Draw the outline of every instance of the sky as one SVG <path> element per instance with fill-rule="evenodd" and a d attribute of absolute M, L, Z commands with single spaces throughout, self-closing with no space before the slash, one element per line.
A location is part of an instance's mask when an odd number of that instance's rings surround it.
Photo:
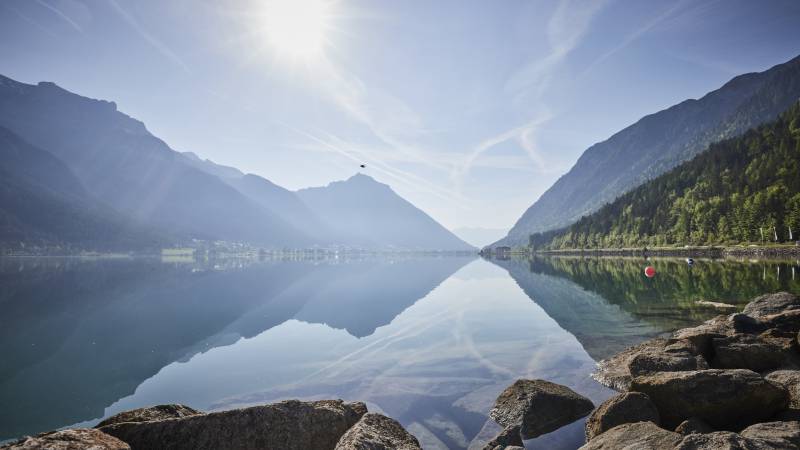
<path fill-rule="evenodd" d="M 594 143 L 602 141 L 644 116 L 715 89 L 737 74 L 764 70 L 800 54 L 800 0 L 671 1 L 657 0 L 452 1 L 296 0 L 0 0 L 0 74 L 25 82 L 52 81 L 69 90 L 88 97 L 115 101 L 121 111 L 144 122 L 149 130 L 178 151 L 190 151 L 221 164 L 232 165 L 293 190 L 346 178 L 360 170 L 384 183 L 449 228 L 474 227 L 506 229 Z"/>

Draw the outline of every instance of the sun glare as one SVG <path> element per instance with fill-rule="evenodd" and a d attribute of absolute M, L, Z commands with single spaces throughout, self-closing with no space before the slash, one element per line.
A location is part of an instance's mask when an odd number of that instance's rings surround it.
<path fill-rule="evenodd" d="M 323 53 L 326 42 L 326 34 L 330 26 L 331 0 L 269 0 L 265 6 L 265 29 L 267 37 L 269 43 L 277 53 L 294 59 L 309 62 L 319 58 Z"/>

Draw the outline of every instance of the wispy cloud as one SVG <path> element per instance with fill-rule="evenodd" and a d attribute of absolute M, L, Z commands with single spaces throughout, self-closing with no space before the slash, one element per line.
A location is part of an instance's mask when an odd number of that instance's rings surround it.
<path fill-rule="evenodd" d="M 454 191 L 431 182 L 424 178 L 411 172 L 401 169 L 389 163 L 370 147 L 347 141 L 330 133 L 319 132 L 315 133 L 300 130 L 290 126 L 284 125 L 296 133 L 305 137 L 315 144 L 311 149 L 334 152 L 359 164 L 365 163 L 372 169 L 398 182 L 409 189 L 420 190 L 444 200 L 454 202 L 460 206 L 466 200 Z"/>
<path fill-rule="evenodd" d="M 554 169 L 545 159 L 538 147 L 537 134 L 541 126 L 554 117 L 553 112 L 543 103 L 542 99 L 558 70 L 568 56 L 580 43 L 590 26 L 592 19 L 604 6 L 607 1 L 562 0 L 557 5 L 547 23 L 546 34 L 549 50 L 546 54 L 526 64 L 511 75 L 506 81 L 504 89 L 512 98 L 512 102 L 518 105 L 525 105 L 525 109 L 534 111 L 530 119 L 521 125 L 488 138 L 477 144 L 458 167 L 452 172 L 451 177 L 457 185 L 461 185 L 476 163 L 486 152 L 505 142 L 514 141 L 525 151 L 528 158 L 540 172 L 549 172 Z"/>
<path fill-rule="evenodd" d="M 165 44 L 158 39 L 141 26 L 134 16 L 126 10 L 115 0 L 108 0 L 111 5 L 114 9 L 141 37 L 158 51 L 158 52 L 177 65 L 186 72 L 190 73 L 189 68 L 181 58 Z"/>
<path fill-rule="evenodd" d="M 543 94 L 547 89 L 556 71 L 573 49 L 577 47 L 588 30 L 594 17 L 606 4 L 606 0 L 561 0 L 548 21 L 546 31 L 546 38 L 550 48 L 547 54 L 530 62 L 514 73 L 506 82 L 506 91 L 513 95 L 516 102 L 527 102 L 540 100 Z"/>
<path fill-rule="evenodd" d="M 539 171 L 548 169 L 545 161 L 538 149 L 535 140 L 535 133 L 539 127 L 552 117 L 549 112 L 544 112 L 522 125 L 505 131 L 496 135 L 490 137 L 480 142 L 469 152 L 458 166 L 454 168 L 451 174 L 451 178 L 458 187 L 460 189 L 465 179 L 470 172 L 479 160 L 485 158 L 484 154 L 488 151 L 503 143 L 510 141 L 515 141 L 519 146 L 525 150 L 529 161 L 533 162 Z"/>
<path fill-rule="evenodd" d="M 37 3 L 42 6 L 51 11 L 67 23 L 74 29 L 81 34 L 85 33 L 83 29 L 78 23 L 65 13 L 59 9 L 43 0 L 36 0 Z"/>
<path fill-rule="evenodd" d="M 41 30 L 41 31 L 54 38 L 59 37 L 47 27 L 29 17 L 18 10 L 14 8 L 7 4 L 0 3 L 0 8 L 6 8 L 14 13 L 27 23 Z"/>
<path fill-rule="evenodd" d="M 626 48 L 633 43 L 684 8 L 690 3 L 690 0 L 682 0 L 674 3 L 663 11 L 628 34 L 616 45 L 592 61 L 582 72 L 581 76 L 584 76 L 597 66 L 601 64 L 615 54 Z"/>
<path fill-rule="evenodd" d="M 367 127 L 371 134 L 386 146 L 405 158 L 409 162 L 420 164 L 440 170 L 449 170 L 450 166 L 439 162 L 432 155 L 437 152 L 429 148 L 421 148 L 417 143 L 427 132 L 423 125 L 423 120 L 408 104 L 384 90 L 369 87 L 358 77 L 327 59 L 321 63 L 321 71 L 324 75 L 323 87 L 327 94 L 338 107 L 356 121 Z"/>

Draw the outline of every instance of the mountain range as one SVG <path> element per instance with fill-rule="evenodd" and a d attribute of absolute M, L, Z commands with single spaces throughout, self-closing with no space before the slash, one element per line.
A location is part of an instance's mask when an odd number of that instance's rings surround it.
<path fill-rule="evenodd" d="M 626 192 L 692 158 L 709 147 L 711 143 L 740 135 L 749 129 L 774 119 L 800 98 L 800 56 L 778 65 L 763 72 L 740 75 L 699 99 L 690 99 L 659 112 L 645 117 L 602 142 L 595 144 L 586 150 L 571 169 L 543 194 L 520 218 L 505 237 L 493 245 L 527 245 L 530 234 L 564 227 L 597 210 Z"/>
<path fill-rule="evenodd" d="M 35 175 L 20 179 L 25 172 L 15 165 L 19 160 L 5 158 L 0 163 L 0 172 L 15 174 L 3 179 L 3 196 L 9 199 L 0 205 L 0 242 L 7 246 L 28 242 L 33 238 L 41 242 L 81 246 L 90 248 L 159 246 L 196 239 L 246 242 L 270 248 L 295 248 L 317 246 L 342 246 L 374 249 L 467 250 L 473 248 L 382 184 L 363 174 L 310 192 L 328 193 L 324 205 L 314 201 L 319 195 L 294 193 L 256 175 L 204 160 L 192 153 L 179 153 L 148 131 L 143 123 L 118 111 L 115 103 L 79 96 L 47 81 L 32 86 L 0 75 L 0 119 L 2 152 L 23 155 Z M 379 230 L 402 222 L 404 227 Z"/>
<path fill-rule="evenodd" d="M 800 105 L 798 101 L 776 120 L 753 129 L 740 136 L 712 144 L 707 151 L 634 189 L 566 228 L 531 235 L 530 244 L 538 248 L 559 248 L 563 249 L 655 246 L 672 245 L 711 245 L 795 241 L 800 226 Z"/>

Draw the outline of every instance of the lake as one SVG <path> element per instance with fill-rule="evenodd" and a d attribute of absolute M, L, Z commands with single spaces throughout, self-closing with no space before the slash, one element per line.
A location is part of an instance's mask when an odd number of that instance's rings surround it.
<path fill-rule="evenodd" d="M 500 429 L 486 418 L 496 396 L 517 378 L 541 378 L 567 385 L 599 404 L 614 393 L 589 377 L 597 361 L 633 344 L 676 328 L 694 325 L 721 312 L 697 301 L 706 300 L 743 305 L 755 295 L 782 290 L 800 293 L 800 265 L 795 261 L 698 261 L 692 266 L 678 259 L 606 258 L 536 258 L 532 260 L 484 260 L 471 257 L 398 256 L 296 260 L 281 259 L 204 261 L 147 259 L 0 258 L 0 441 L 65 426 L 90 426 L 119 411 L 161 403 L 181 403 L 203 410 L 225 409 L 292 398 L 309 399 L 337 398 L 366 401 L 370 410 L 397 418 L 428 449 L 478 447 Z M 526 443 L 528 448 L 571 449 L 583 443 L 583 421 Z M 644 277 L 645 265 L 655 266 L 655 278 Z"/>

